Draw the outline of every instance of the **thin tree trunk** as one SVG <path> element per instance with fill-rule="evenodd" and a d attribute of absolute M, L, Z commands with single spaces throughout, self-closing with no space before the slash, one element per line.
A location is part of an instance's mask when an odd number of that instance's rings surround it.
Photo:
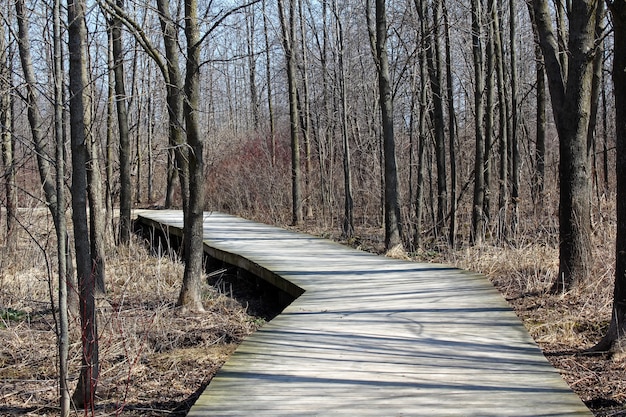
<path fill-rule="evenodd" d="M 535 48 L 536 70 L 536 89 L 537 93 L 536 98 L 536 133 L 534 159 L 534 167 L 531 186 L 531 196 L 535 207 L 542 209 L 543 205 L 543 201 L 545 178 L 545 157 L 546 127 L 547 123 L 546 114 L 546 97 L 545 74 L 545 66 L 541 49 L 539 45 L 538 33 L 534 17 L 534 13 L 531 5 L 529 3 L 529 9 L 533 26 L 534 36 L 536 44 Z"/>
<path fill-rule="evenodd" d="M 445 45 L 447 104 L 448 119 L 449 127 L 449 144 L 450 178 L 450 210 L 449 233 L 449 244 L 453 247 L 455 246 L 456 238 L 457 197 L 456 192 L 457 183 L 456 162 L 456 119 L 454 99 L 454 89 L 452 77 L 452 59 L 451 54 L 450 31 L 448 16 L 445 0 L 442 0 L 442 4 L 444 24 L 444 35 Z"/>
<path fill-rule="evenodd" d="M 249 77 L 250 105 L 253 121 L 253 128 L 255 131 L 259 129 L 260 120 L 259 107 L 260 109 L 256 81 L 256 57 L 254 49 L 255 40 L 254 39 L 254 35 L 255 19 L 254 11 L 251 7 L 246 15 L 247 53 Z"/>
<path fill-rule="evenodd" d="M 511 171 L 511 222 L 513 234 L 517 231 L 517 226 L 519 222 L 519 212 L 518 208 L 519 202 L 519 192 L 520 182 L 519 178 L 520 172 L 520 161 L 518 132 L 519 120 L 518 78 L 517 59 L 517 51 L 516 40 L 518 42 L 516 26 L 516 0 L 509 0 L 509 32 L 510 54 L 510 83 L 511 105 L 511 126 L 509 138 L 509 143 L 511 150 L 511 161 L 509 167 Z M 557 3 L 564 3 L 560 1 Z"/>
<path fill-rule="evenodd" d="M 90 239 L 87 215 L 87 174 L 89 135 L 91 119 L 88 89 L 86 28 L 85 21 L 85 0 L 69 0 L 68 5 L 69 60 L 70 98 L 70 118 L 72 157 L 72 213 L 80 303 L 82 354 L 82 364 L 78 384 L 73 395 L 74 404 L 78 407 L 93 411 L 99 371 L 97 327 L 95 301 L 95 293 L 96 271 L 92 271 L 92 263 Z"/>
<path fill-rule="evenodd" d="M 333 11 L 335 15 L 338 47 L 339 81 L 341 108 L 341 129 L 343 149 L 344 155 L 343 160 L 344 182 L 344 218 L 342 230 L 342 235 L 348 239 L 352 238 L 354 233 L 354 223 L 352 187 L 351 159 L 348 132 L 348 126 L 347 114 L 348 110 L 346 92 L 344 59 L 345 53 L 344 36 L 343 27 L 338 13 L 337 0 L 333 1 Z"/>
<path fill-rule="evenodd" d="M 308 75 L 308 55 L 307 50 L 305 25 L 302 5 L 304 0 L 300 0 L 298 3 L 300 30 L 300 45 L 302 61 L 301 69 L 302 75 L 302 102 L 301 111 L 304 154 L 304 167 L 305 197 L 303 203 L 306 201 L 305 207 L 306 211 L 306 218 L 313 218 L 313 207 L 311 183 L 312 172 L 311 159 L 311 120 L 309 84 Z"/>
<path fill-rule="evenodd" d="M 201 299 L 201 290 L 203 274 L 202 264 L 204 251 L 203 240 L 204 179 L 203 140 L 199 127 L 199 102 L 200 84 L 199 80 L 200 42 L 197 13 L 197 0 L 185 0 L 185 33 L 187 48 L 184 113 L 185 117 L 187 144 L 189 148 L 189 202 L 187 210 L 184 215 L 184 229 L 185 267 L 182 286 L 177 304 L 186 310 L 199 311 L 204 311 Z"/>
<path fill-rule="evenodd" d="M 285 53 L 287 72 L 290 120 L 291 154 L 292 170 L 291 168 L 292 190 L 292 225 L 299 225 L 303 219 L 303 206 L 302 201 L 300 155 L 299 122 L 296 77 L 296 58 L 294 50 L 295 46 L 295 2 L 298 0 L 289 0 L 289 20 L 286 19 L 282 0 L 278 0 L 278 8 L 283 40 L 283 45 Z"/>
<path fill-rule="evenodd" d="M 54 37 L 53 42 L 54 64 L 54 122 L 56 150 L 55 154 L 56 166 L 56 189 L 57 201 L 59 205 L 56 231 L 57 241 L 58 273 L 58 304 L 59 312 L 58 327 L 59 381 L 59 393 L 60 417 L 68 417 L 71 410 L 71 398 L 68 383 L 69 333 L 68 302 L 68 287 L 69 281 L 67 264 L 69 240 L 67 236 L 67 230 L 65 206 L 65 156 L 64 145 L 65 139 L 63 117 L 63 88 L 64 84 L 62 62 L 62 52 L 60 0 L 55 0 L 53 8 L 53 29 Z"/>
<path fill-rule="evenodd" d="M 267 99 L 270 134 L 270 149 L 272 166 L 275 166 L 276 162 L 276 143 L 275 134 L 274 117 L 271 81 L 271 74 L 270 45 L 268 31 L 268 22 L 266 10 L 266 0 L 262 1 L 264 32 L 264 38 L 266 50 L 266 57 L 265 64 L 267 88 Z"/>
<path fill-rule="evenodd" d="M 115 14 L 111 17 L 110 28 L 111 32 L 115 83 L 115 101 L 117 109 L 117 114 L 119 142 L 120 184 L 120 219 L 119 240 L 121 244 L 127 244 L 130 238 L 132 197 L 130 163 L 130 140 L 128 123 L 127 99 L 125 86 L 124 61 L 124 56 L 122 42 L 121 20 Z M 116 0 L 116 5 L 123 10 L 124 7 L 124 0 Z"/>
<path fill-rule="evenodd" d="M 426 49 L 429 75 L 432 94 L 431 98 L 433 102 L 431 118 L 434 126 L 434 136 L 435 154 L 437 170 L 437 204 L 435 224 L 435 235 L 440 236 L 440 230 L 444 228 L 444 221 L 447 210 L 447 185 L 445 145 L 445 129 L 443 103 L 444 99 L 443 94 L 443 78 L 441 64 L 440 42 L 439 25 L 441 5 L 440 0 L 433 0 L 432 9 L 432 26 L 429 31 L 428 42 L 430 46 Z"/>
<path fill-rule="evenodd" d="M 424 154 L 426 138 L 426 119 L 428 92 L 427 91 L 427 80 L 426 33 L 426 20 L 424 17 L 426 13 L 426 0 L 415 0 L 417 10 L 420 17 L 420 29 L 419 33 L 421 41 L 418 55 L 419 63 L 419 75 L 420 83 L 419 92 L 420 96 L 419 101 L 419 107 L 417 165 L 418 170 L 417 175 L 416 194 L 414 200 L 415 207 L 416 227 L 414 237 L 414 245 L 416 249 L 422 249 L 422 225 L 424 214 L 423 204 L 424 186 Z"/>
<path fill-rule="evenodd" d="M 180 69 L 176 27 L 169 10 L 170 5 L 169 0 L 156 0 L 163 37 L 166 60 L 166 65 L 161 67 L 166 83 L 166 97 L 169 122 L 168 126 L 169 130 L 168 135 L 169 145 L 174 155 L 172 166 L 177 169 L 180 186 L 183 211 L 187 210 L 189 199 L 189 171 L 187 149 L 184 143 L 183 130 L 183 83 Z"/>
<path fill-rule="evenodd" d="M 475 83 L 474 100 L 475 148 L 474 179 L 474 188 L 472 218 L 471 241 L 475 244 L 481 244 L 484 238 L 485 219 L 483 211 L 484 191 L 484 172 L 483 174 L 485 152 L 483 120 L 484 114 L 484 102 L 483 97 L 484 83 L 482 43 L 481 39 L 482 17 L 481 5 L 479 0 L 471 0 L 472 16 L 472 45 L 474 68 Z"/>
<path fill-rule="evenodd" d="M 486 63 L 485 86 L 486 104 L 485 108 L 484 157 L 484 185 L 483 214 L 485 218 L 487 228 L 491 219 L 491 199 L 492 155 L 495 125 L 494 121 L 495 93 L 496 60 L 495 41 L 496 33 L 500 32 L 497 26 L 497 8 L 495 0 L 489 0 L 487 6 L 489 21 L 487 29 L 486 52 Z"/>
<path fill-rule="evenodd" d="M 382 119 L 383 141 L 384 181 L 384 191 L 385 247 L 388 252 L 398 250 L 403 251 L 402 242 L 398 181 L 393 119 L 393 99 L 387 49 L 387 21 L 385 5 L 385 0 L 375 0 L 376 26 L 376 42 L 375 46 L 378 75 L 379 97 Z"/>
<path fill-rule="evenodd" d="M 26 102 L 28 113 L 28 117 L 32 138 L 37 160 L 40 178 L 44 192 L 47 204 L 53 219 L 57 218 L 58 212 L 54 177 L 49 161 L 54 160 L 50 156 L 47 148 L 43 130 L 45 127 L 39 108 L 35 89 L 36 79 L 30 52 L 31 48 L 28 27 L 28 22 L 26 21 L 24 0 L 15 0 L 15 7 L 19 33 L 18 34 L 18 47 L 24 76 L 26 92 Z"/>
<path fill-rule="evenodd" d="M 112 35 L 110 29 L 108 32 L 108 40 L 109 46 L 107 52 L 108 66 L 107 77 L 108 75 L 107 102 L 106 135 L 105 168 L 105 179 L 106 177 L 105 192 L 106 222 L 111 234 L 115 234 L 114 213 L 113 191 L 111 185 L 113 182 L 113 166 L 114 154 L 113 150 L 115 138 L 114 130 L 115 96 L 114 61 L 112 47 Z"/>
<path fill-rule="evenodd" d="M 6 231 L 5 240 L 7 248 L 12 249 L 16 247 L 16 240 L 14 236 L 16 222 L 17 198 L 17 192 L 15 172 L 14 149 L 14 139 L 12 126 L 13 114 L 12 108 L 13 104 L 11 65 L 12 57 L 8 46 L 4 41 L 5 32 L 3 22 L 0 22 L 0 93 L 0 125 L 4 127 L 0 134 L 0 142 L 1 146 L 3 171 L 0 175 L 4 181 L 4 190 L 6 201 Z"/>
<path fill-rule="evenodd" d="M 502 11 L 502 3 L 498 1 L 493 23 L 494 31 L 494 49 L 496 64 L 496 78 L 499 104 L 498 109 L 499 153 L 498 206 L 498 237 L 502 242 L 506 237 L 508 225 L 509 193 L 508 180 L 509 158 L 508 154 L 509 144 L 509 135 L 512 131 L 509 127 L 509 103 L 507 95 L 508 86 L 505 86 L 504 50 L 502 41 L 504 30 L 502 23 L 500 19 Z"/>

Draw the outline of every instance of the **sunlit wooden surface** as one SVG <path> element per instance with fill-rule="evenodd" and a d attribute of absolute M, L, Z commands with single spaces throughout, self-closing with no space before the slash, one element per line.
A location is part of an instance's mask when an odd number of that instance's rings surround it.
<path fill-rule="evenodd" d="M 507 303 L 484 276 L 449 267 L 395 260 L 355 250 L 321 239 L 218 213 L 206 213 L 204 225 L 206 247 L 235 264 L 283 279 L 305 292 L 277 317 L 242 343 L 191 409 L 189 416 L 582 416 L 592 415 L 542 354 Z M 178 211 L 139 211 L 139 221 L 182 228 L 182 213 Z"/>

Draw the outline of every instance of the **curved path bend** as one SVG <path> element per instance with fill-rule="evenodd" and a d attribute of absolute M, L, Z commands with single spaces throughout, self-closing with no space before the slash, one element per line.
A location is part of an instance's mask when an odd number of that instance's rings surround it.
<path fill-rule="evenodd" d="M 274 319 L 244 341 L 217 374 L 189 412 L 188 416 L 356 416 L 591 416 L 590 412 L 549 363 L 503 298 L 484 276 L 445 266 L 396 260 L 351 249 L 326 240 L 218 213 L 206 213 L 204 223 L 205 248 L 210 255 L 255 273 L 299 297 Z M 145 225 L 169 228 L 169 233 L 180 234 L 183 214 L 179 211 L 138 211 L 138 220 Z"/>

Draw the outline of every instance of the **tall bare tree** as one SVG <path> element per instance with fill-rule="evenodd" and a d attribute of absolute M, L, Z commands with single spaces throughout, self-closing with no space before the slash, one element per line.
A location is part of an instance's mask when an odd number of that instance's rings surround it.
<path fill-rule="evenodd" d="M 483 119 L 485 110 L 484 97 L 483 98 L 484 91 L 485 79 L 484 72 L 482 34 L 482 6 L 480 0 L 471 0 L 472 28 L 472 47 L 474 70 L 474 108 L 475 142 L 474 185 L 471 233 L 471 239 L 473 243 L 479 244 L 483 241 L 485 232 L 485 216 L 483 210 L 485 190 L 484 177 L 484 169 L 485 147 Z"/>
<path fill-rule="evenodd" d="M 124 65 L 124 53 L 122 43 L 122 23 L 120 18 L 117 14 L 113 13 L 110 18 L 111 46 L 113 57 L 113 65 L 115 92 L 115 100 L 117 112 L 117 121 L 119 140 L 120 187 L 120 198 L 119 205 L 120 209 L 119 240 L 121 244 L 127 244 L 130 238 L 132 197 L 130 165 L 130 138 L 129 134 L 127 101 L 125 84 Z M 116 0 L 116 4 L 120 9 L 124 8 L 124 0 Z"/>
<path fill-rule="evenodd" d="M 53 218 L 57 219 L 57 201 L 53 168 L 50 161 L 55 160 L 50 155 L 46 139 L 44 134 L 45 124 L 40 112 L 35 72 L 31 55 L 31 49 L 30 36 L 24 0 L 16 0 L 15 4 L 16 16 L 18 24 L 18 48 L 24 77 L 26 92 L 25 98 L 28 111 L 28 117 L 32 140 L 37 159 L 39 174 L 47 205 Z"/>
<path fill-rule="evenodd" d="M 85 20 L 85 0 L 70 0 L 67 5 L 68 42 L 69 58 L 70 120 L 72 167 L 72 217 L 74 232 L 74 244 L 76 255 L 76 270 L 78 278 L 80 305 L 82 351 L 82 364 L 78 384 L 72 397 L 75 405 L 86 410 L 93 409 L 99 373 L 99 356 L 96 309 L 95 301 L 97 273 L 100 269 L 92 269 L 92 248 L 87 215 L 88 176 L 87 172 L 89 160 L 88 148 L 91 141 L 91 111 L 87 65 L 87 30 Z"/>
<path fill-rule="evenodd" d="M 553 26 L 550 6 L 547 0 L 533 0 L 534 14 L 544 58 L 555 123 L 559 139 L 559 185 L 560 189 L 559 210 L 559 242 L 559 274 L 553 289 L 557 291 L 568 290 L 589 277 L 592 259 L 591 240 L 591 200 L 590 162 L 587 138 L 591 112 L 593 69 L 593 57 L 596 52 L 596 25 L 598 0 L 579 0 L 572 2 L 569 14 L 569 37 L 566 54 L 559 46 L 559 37 Z"/>
<path fill-rule="evenodd" d="M 623 358 L 626 353 L 626 3 L 622 0 L 615 0 L 608 3 L 612 18 L 614 31 L 614 46 L 613 69 L 612 74 L 614 87 L 616 134 L 616 173 L 617 187 L 616 200 L 617 222 L 615 280 L 613 306 L 611 320 L 606 334 L 602 339 L 592 350 L 599 351 L 611 351 L 616 354 L 618 358 Z"/>
<path fill-rule="evenodd" d="M 296 24 L 296 18 L 295 13 L 297 0 L 288 0 L 288 15 L 286 15 L 283 0 L 277 0 L 279 16 L 286 62 L 290 118 L 291 158 L 292 202 L 292 222 L 295 226 L 303 221 L 303 208 L 301 180 L 300 130 L 299 115 L 297 92 L 296 49 L 296 38 L 295 34 Z"/>
<path fill-rule="evenodd" d="M 435 155 L 437 171 L 437 204 L 435 226 L 435 234 L 439 236 L 439 230 L 444 229 L 444 221 L 447 211 L 447 203 L 448 199 L 447 192 L 446 153 L 446 146 L 444 112 L 444 89 L 443 74 L 441 60 L 441 38 L 440 34 L 441 0 L 433 0 L 431 5 L 432 11 L 432 21 L 430 29 L 427 34 L 428 38 L 426 51 L 432 96 L 431 118 L 434 129 L 434 135 Z"/>
<path fill-rule="evenodd" d="M 385 0 L 375 0 L 375 27 L 368 23 L 371 42 L 373 47 L 378 79 L 379 104 L 381 109 L 383 140 L 384 191 L 384 211 L 385 247 L 387 251 L 398 250 L 403 250 L 402 238 L 396 152 L 395 145 L 393 110 L 393 96 L 387 48 L 387 16 Z M 367 7 L 366 12 L 369 20 L 371 7 Z"/>
<path fill-rule="evenodd" d="M 184 215 L 184 232 L 185 266 L 183 281 L 177 304 L 185 309 L 197 311 L 204 311 L 201 300 L 202 264 L 204 251 L 203 242 L 204 178 L 203 139 L 199 127 L 199 111 L 200 85 L 199 81 L 200 51 L 201 44 L 198 23 L 197 0 L 185 0 L 184 6 L 185 14 L 185 33 L 187 48 L 184 109 L 187 144 L 189 148 L 189 201 L 187 209 Z"/>
<path fill-rule="evenodd" d="M 4 18 L 0 22 L 0 133 L 0 145 L 2 156 L 2 163 L 3 171 L 0 172 L 0 176 L 4 183 L 4 192 L 6 200 L 6 233 L 5 240 L 7 247 L 11 247 L 15 244 L 14 234 L 16 222 L 17 198 L 16 177 L 14 157 L 14 138 L 12 126 L 13 114 L 12 110 L 13 104 L 11 65 L 12 58 L 9 46 L 5 42 L 5 33 Z"/>

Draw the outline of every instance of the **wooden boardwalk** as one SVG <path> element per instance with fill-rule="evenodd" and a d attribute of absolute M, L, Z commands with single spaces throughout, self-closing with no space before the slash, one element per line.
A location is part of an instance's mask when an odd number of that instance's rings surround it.
<path fill-rule="evenodd" d="M 190 411 L 189 416 L 589 416 L 590 412 L 544 357 L 505 300 L 483 276 L 446 266 L 399 261 L 358 251 L 321 239 L 217 213 L 206 213 L 204 227 L 206 250 L 214 257 L 249 270 L 300 296 L 278 316 L 244 341 L 215 377 Z M 176 234 L 182 225 L 182 214 L 175 211 L 143 211 L 138 213 L 140 223 L 169 225 Z"/>

